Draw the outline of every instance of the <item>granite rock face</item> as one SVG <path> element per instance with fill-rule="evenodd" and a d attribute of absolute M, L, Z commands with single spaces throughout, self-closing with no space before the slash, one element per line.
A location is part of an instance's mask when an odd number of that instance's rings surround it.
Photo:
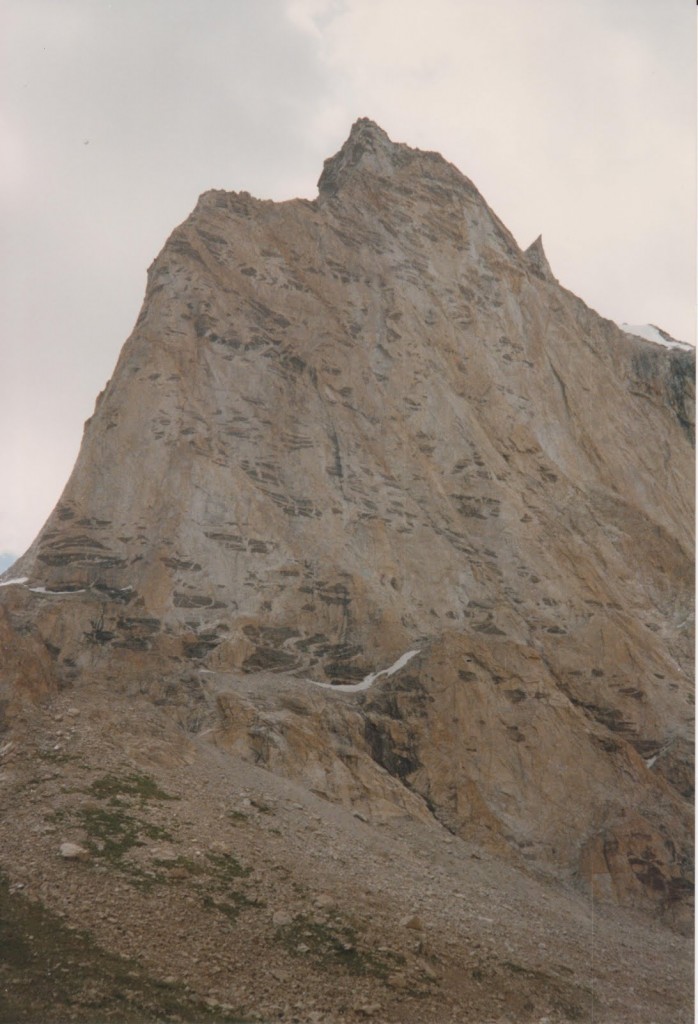
<path fill-rule="evenodd" d="M 48 523 L 0 590 L 3 643 L 15 649 L 3 696 L 9 704 L 24 692 L 113 678 L 115 698 L 136 686 L 173 711 L 189 729 L 210 728 L 213 741 L 376 819 L 406 812 L 481 841 L 501 856 L 583 880 L 601 898 L 641 905 L 677 921 L 683 914 L 691 870 L 694 355 L 627 335 L 557 283 L 539 239 L 523 252 L 469 180 L 440 156 L 393 143 L 377 125 L 362 118 L 320 175 L 318 199 L 274 203 L 223 191 L 206 192 L 151 265 L 141 314 L 86 428 L 76 467 Z M 416 649 L 411 662 L 361 690 L 358 682 Z"/>

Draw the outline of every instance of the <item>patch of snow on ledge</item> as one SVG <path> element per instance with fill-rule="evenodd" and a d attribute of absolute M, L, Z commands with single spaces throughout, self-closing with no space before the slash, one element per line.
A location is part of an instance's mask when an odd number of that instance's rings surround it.
<path fill-rule="evenodd" d="M 53 596 L 57 596 L 77 594 L 85 592 L 85 589 L 69 590 L 63 591 L 51 590 L 42 586 L 27 588 L 30 592 Z"/>
<path fill-rule="evenodd" d="M 29 578 L 27 577 L 19 577 L 17 578 L 12 578 L 4 582 L 0 583 L 0 587 L 6 587 L 12 585 L 23 585 L 27 583 Z"/>
<path fill-rule="evenodd" d="M 651 324 L 639 325 L 634 325 L 623 323 L 619 325 L 623 331 L 668 348 L 678 348 L 687 351 L 691 351 L 693 346 L 685 342 L 680 341 L 671 337 L 668 333 Z"/>
<path fill-rule="evenodd" d="M 376 680 L 383 676 L 391 676 L 407 664 L 415 655 L 419 653 L 419 650 L 412 650 L 405 653 L 392 665 L 388 668 L 368 675 L 360 682 L 355 684 L 334 684 L 322 682 L 311 681 L 314 685 L 339 692 L 358 692 L 366 690 L 371 687 Z"/>

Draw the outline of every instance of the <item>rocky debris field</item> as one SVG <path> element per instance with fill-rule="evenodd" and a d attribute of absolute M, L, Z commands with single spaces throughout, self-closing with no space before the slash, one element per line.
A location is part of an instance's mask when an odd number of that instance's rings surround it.
<path fill-rule="evenodd" d="M 594 904 L 566 878 L 544 877 L 509 866 L 479 846 L 459 840 L 439 825 L 398 816 L 379 826 L 320 798 L 295 783 L 239 760 L 204 737 L 186 736 L 166 714 L 146 700 L 93 688 L 59 696 L 39 706 L 25 705 L 2 744 L 0 1021 L 283 1021 L 313 1024 L 367 1020 L 416 1024 L 593 1021 L 597 1024 L 675 1024 L 691 1020 L 692 961 L 688 940 L 629 909 Z"/>

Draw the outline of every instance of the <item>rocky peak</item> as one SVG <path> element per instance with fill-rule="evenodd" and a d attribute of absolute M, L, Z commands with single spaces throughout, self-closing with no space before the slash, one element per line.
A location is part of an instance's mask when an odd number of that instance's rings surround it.
<path fill-rule="evenodd" d="M 524 254 L 534 272 L 543 279 L 551 281 L 555 280 L 544 249 L 542 239 L 542 235 L 539 235 L 531 245 L 526 249 Z"/>
<path fill-rule="evenodd" d="M 385 131 L 373 121 L 365 117 L 357 120 L 353 125 L 348 138 L 337 154 L 325 161 L 322 173 L 318 182 L 318 188 L 321 195 L 334 195 L 355 170 L 360 168 L 383 177 L 389 177 L 393 174 L 395 167 L 404 157 L 407 147 L 392 142 Z"/>

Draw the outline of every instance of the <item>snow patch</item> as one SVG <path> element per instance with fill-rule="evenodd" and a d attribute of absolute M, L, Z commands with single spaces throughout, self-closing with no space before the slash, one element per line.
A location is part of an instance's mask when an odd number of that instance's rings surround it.
<path fill-rule="evenodd" d="M 59 591 L 49 589 L 43 586 L 26 587 L 32 593 L 43 594 L 53 596 L 77 594 L 86 592 L 85 588 L 79 589 Z M 17 585 L 26 586 L 29 580 L 29 577 L 16 577 L 0 583 L 0 587 L 4 587 L 12 585 Z M 126 590 L 132 589 L 127 586 Z"/>
<path fill-rule="evenodd" d="M 68 595 L 84 593 L 85 589 L 70 590 L 62 591 L 51 590 L 41 586 L 37 587 L 27 588 L 30 592 L 49 595 L 51 596 Z"/>
<path fill-rule="evenodd" d="M 407 664 L 420 651 L 417 649 L 405 653 L 390 667 L 368 675 L 360 682 L 355 684 L 334 684 L 310 680 L 314 685 L 334 691 L 341 692 L 359 692 L 369 689 L 378 678 L 385 676 L 390 676 L 394 674 Z"/>
<path fill-rule="evenodd" d="M 626 333 L 634 335 L 667 348 L 677 348 L 685 351 L 689 351 L 693 350 L 693 346 L 685 342 L 679 341 L 673 338 L 666 332 L 652 324 L 638 325 L 634 325 L 623 323 L 619 325 Z"/>

